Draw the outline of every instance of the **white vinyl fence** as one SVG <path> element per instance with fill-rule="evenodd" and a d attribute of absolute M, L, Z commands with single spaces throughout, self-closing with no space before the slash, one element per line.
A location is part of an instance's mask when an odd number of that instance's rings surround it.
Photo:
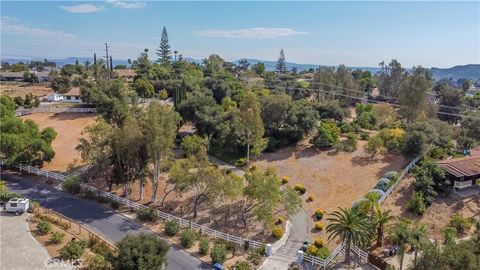
<path fill-rule="evenodd" d="M 419 156 L 414 159 L 407 165 L 399 176 L 397 180 L 382 196 L 378 201 L 379 204 L 382 204 L 386 199 L 393 191 L 398 185 L 400 182 L 409 172 L 416 164 L 419 160 L 420 160 L 421 156 Z"/>
<path fill-rule="evenodd" d="M 262 247 L 263 243 L 256 241 L 243 238 L 217 231 L 182 218 L 157 210 L 159 217 L 167 221 L 174 220 L 178 220 L 181 227 L 190 227 L 200 232 L 200 233 L 209 235 L 215 238 L 220 238 L 230 242 L 243 246 L 247 241 L 250 248 L 257 248 Z M 107 192 L 86 184 L 82 184 L 82 189 L 96 194 L 97 195 L 119 203 L 137 211 L 148 208 L 148 207 L 111 193 Z M 28 173 L 55 179 L 63 182 L 68 177 L 58 173 L 42 170 L 32 166 L 26 165 L 16 164 L 12 166 L 22 171 L 28 172 Z M 0 165 L 4 165 L 4 161 L 0 161 Z"/>
<path fill-rule="evenodd" d="M 96 108 L 78 108 L 74 107 L 58 108 L 50 106 L 43 106 L 45 107 L 41 107 L 30 109 L 21 109 L 16 111 L 16 116 L 22 116 L 37 113 L 94 113 L 96 112 Z"/>

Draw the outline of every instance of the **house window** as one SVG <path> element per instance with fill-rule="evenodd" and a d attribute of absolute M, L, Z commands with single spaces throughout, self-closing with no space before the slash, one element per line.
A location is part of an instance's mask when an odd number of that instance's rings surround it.
<path fill-rule="evenodd" d="M 67 101 L 68 100 L 71 100 L 71 96 L 66 96 Z"/>

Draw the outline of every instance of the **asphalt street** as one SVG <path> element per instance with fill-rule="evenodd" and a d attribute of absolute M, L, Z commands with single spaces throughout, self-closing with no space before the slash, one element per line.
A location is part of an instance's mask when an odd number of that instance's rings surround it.
<path fill-rule="evenodd" d="M 95 202 L 69 194 L 64 192 L 28 179 L 19 176 L 7 174 L 3 171 L 1 177 L 5 181 L 10 191 L 21 194 L 27 198 L 38 201 L 43 207 L 51 209 L 62 214 L 67 217 L 78 221 L 93 231 L 97 232 L 106 239 L 115 243 L 121 240 L 125 236 L 129 234 L 136 234 L 141 232 L 152 233 L 152 232 L 135 222 Z M 167 255 L 168 270 L 207 269 L 213 268 L 181 249 L 177 249 L 173 245 Z"/>

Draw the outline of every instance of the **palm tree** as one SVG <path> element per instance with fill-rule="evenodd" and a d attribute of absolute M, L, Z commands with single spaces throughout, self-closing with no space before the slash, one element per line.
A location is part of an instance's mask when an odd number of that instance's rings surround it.
<path fill-rule="evenodd" d="M 375 229 L 376 227 L 377 237 L 377 244 L 381 247 L 383 244 L 385 228 L 388 223 L 392 221 L 394 217 L 391 214 L 391 210 L 384 211 L 383 212 L 379 206 L 375 208 L 375 211 L 373 217 L 373 225 Z"/>
<path fill-rule="evenodd" d="M 327 219 L 330 223 L 327 227 L 326 231 L 331 234 L 328 237 L 328 241 L 335 239 L 338 235 L 346 245 L 345 256 L 348 263 L 350 256 L 351 244 L 360 245 L 368 243 L 371 237 L 371 226 L 363 212 L 356 207 L 351 209 L 340 208 L 336 211 L 332 212 L 331 217 Z"/>
<path fill-rule="evenodd" d="M 378 201 L 380 196 L 378 193 L 374 192 L 370 192 L 365 195 L 364 200 L 362 200 L 359 206 L 358 206 L 363 213 L 369 215 L 373 215 L 377 207 L 378 209 L 379 205 Z"/>
<path fill-rule="evenodd" d="M 404 257 L 406 249 L 406 245 L 410 242 L 411 236 L 409 228 L 409 224 L 405 221 L 402 221 L 396 224 L 392 228 L 390 235 L 391 238 L 393 243 L 397 244 L 399 248 L 400 262 L 400 270 L 404 269 L 403 268 L 403 265 Z"/>
<path fill-rule="evenodd" d="M 414 249 L 414 266 L 416 265 L 417 259 L 418 251 L 420 248 L 425 236 L 426 236 L 427 230 L 426 226 L 424 224 L 416 223 L 411 229 L 410 233 L 411 237 L 411 242 Z"/>

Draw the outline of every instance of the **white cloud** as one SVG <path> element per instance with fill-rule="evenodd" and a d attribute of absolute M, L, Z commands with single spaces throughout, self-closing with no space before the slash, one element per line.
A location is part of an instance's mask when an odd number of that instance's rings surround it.
<path fill-rule="evenodd" d="M 115 7 L 126 9 L 137 9 L 142 8 L 146 6 L 146 3 L 144 2 L 134 2 L 126 1 L 110 0 L 105 1 Z"/>
<path fill-rule="evenodd" d="M 302 35 L 309 34 L 308 32 L 304 32 L 296 31 L 290 28 L 267 28 L 260 27 L 256 28 L 234 29 L 231 30 L 215 29 L 209 29 L 197 31 L 194 33 L 200 36 L 208 37 L 231 38 L 235 38 L 242 39 L 246 38 L 265 39 L 271 38 L 284 37 L 296 35 Z"/>
<path fill-rule="evenodd" d="M 35 27 L 31 27 L 30 25 L 21 23 L 20 21 L 15 18 L 3 16 L 1 18 L 1 32 L 4 33 L 21 35 L 26 36 L 32 38 L 67 39 L 72 39 L 76 36 L 62 31 L 52 30 L 43 28 Z"/>
<path fill-rule="evenodd" d="M 90 4 L 79 4 L 81 5 L 64 6 L 60 6 L 60 9 L 70 13 L 93 13 L 100 12 L 104 10 L 104 7 Z"/>

